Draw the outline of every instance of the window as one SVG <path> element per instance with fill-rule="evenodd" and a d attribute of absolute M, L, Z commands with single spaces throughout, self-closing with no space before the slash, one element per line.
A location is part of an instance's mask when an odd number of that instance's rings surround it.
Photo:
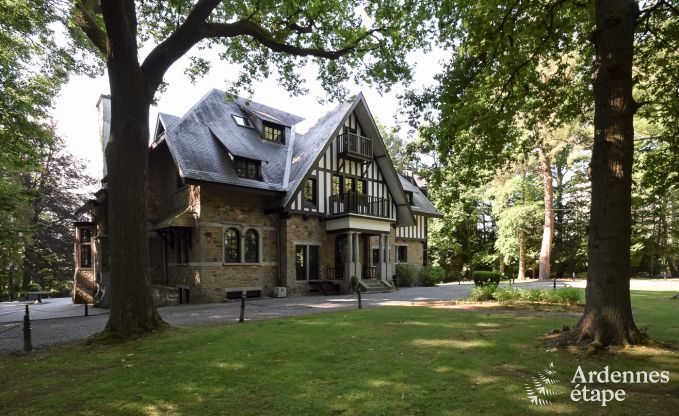
<path fill-rule="evenodd" d="M 267 122 L 263 122 L 263 128 L 262 137 L 266 140 L 275 142 L 280 143 L 284 143 L 284 127 L 282 126 Z"/>
<path fill-rule="evenodd" d="M 80 229 L 80 260 L 79 265 L 83 268 L 92 268 L 92 234 L 91 230 L 87 229 Z"/>
<path fill-rule="evenodd" d="M 320 247 L 316 245 L 295 245 L 296 280 L 316 280 L 320 279 Z"/>
<path fill-rule="evenodd" d="M 253 126 L 249 119 L 238 115 L 232 115 L 233 118 L 237 125 L 243 127 L 249 128 L 253 128 Z"/>
<path fill-rule="evenodd" d="M 239 177 L 249 179 L 257 180 L 261 180 L 261 165 L 259 161 L 248 159 L 236 157 L 235 162 L 236 172 Z"/>
<path fill-rule="evenodd" d="M 406 198 L 411 206 L 414 205 L 413 200 L 413 192 L 407 191 L 405 191 Z"/>
<path fill-rule="evenodd" d="M 407 252 L 408 247 L 404 245 L 402 246 L 396 246 L 397 252 L 396 251 L 397 256 L 396 261 L 398 263 L 407 263 Z"/>
<path fill-rule="evenodd" d="M 240 234 L 238 230 L 234 228 L 230 228 L 225 231 L 224 236 L 224 263 L 240 263 Z"/>
<path fill-rule="evenodd" d="M 367 194 L 367 185 L 365 181 L 366 180 L 357 180 L 356 183 L 356 192 L 362 194 Z"/>
<path fill-rule="evenodd" d="M 352 177 L 344 177 L 344 185 L 343 192 L 351 192 L 355 191 L 355 179 Z"/>
<path fill-rule="evenodd" d="M 245 263 L 259 263 L 259 237 L 257 231 L 250 229 L 245 234 L 245 239 L 244 243 L 245 247 Z"/>
<path fill-rule="evenodd" d="M 304 203 L 316 206 L 317 203 L 317 182 L 315 178 L 308 178 L 305 183 L 304 190 Z"/>
<path fill-rule="evenodd" d="M 332 182 L 332 195 L 338 195 L 342 193 L 342 177 L 338 175 L 333 175 Z"/>

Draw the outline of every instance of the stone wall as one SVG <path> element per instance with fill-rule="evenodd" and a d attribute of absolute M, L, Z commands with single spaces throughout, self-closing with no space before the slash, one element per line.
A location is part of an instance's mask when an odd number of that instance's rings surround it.
<path fill-rule="evenodd" d="M 200 190 L 200 216 L 192 233 L 192 247 L 189 251 L 189 264 L 176 264 L 171 261 L 177 257 L 175 251 L 168 247 L 167 284 L 171 286 L 186 286 L 190 291 L 190 301 L 196 303 L 222 301 L 228 291 L 261 289 L 264 295 L 269 296 L 273 294 L 273 287 L 278 286 L 277 241 L 277 214 L 267 214 L 261 207 L 270 204 L 266 197 L 244 191 L 238 193 L 238 198 L 234 198 L 234 191 L 223 187 L 203 185 Z M 232 227 L 239 231 L 242 243 L 246 230 L 253 229 L 259 234 L 259 263 L 225 264 L 223 256 L 223 239 L 224 231 Z"/>
<path fill-rule="evenodd" d="M 424 255 L 424 241 L 413 240 L 397 239 L 395 245 L 405 245 L 408 247 L 407 260 L 407 264 L 414 266 L 418 270 L 423 267 Z M 396 249 L 394 246 L 393 252 L 394 258 L 395 262 Z"/>

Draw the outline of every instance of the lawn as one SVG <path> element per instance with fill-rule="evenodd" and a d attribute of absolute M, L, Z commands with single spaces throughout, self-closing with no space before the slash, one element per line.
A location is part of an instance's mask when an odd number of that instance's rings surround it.
<path fill-rule="evenodd" d="M 576 318 L 564 312 L 500 311 L 481 312 L 413 307 L 385 307 L 217 327 L 178 329 L 124 344 L 100 346 L 75 344 L 38 352 L 28 356 L 0 358 L 0 415 L 449 415 L 523 415 L 527 414 L 650 415 L 676 415 L 679 410 L 679 352 L 645 347 L 589 356 L 567 350 L 554 350 L 541 338 L 554 328 L 575 323 Z M 586 370 L 610 366 L 612 370 L 671 370 L 670 384 L 626 384 L 626 401 L 602 407 L 592 403 L 572 403 L 568 397 L 570 382 L 578 363 Z M 635 292 L 632 299 L 638 325 L 647 327 L 653 338 L 676 345 L 679 340 L 679 301 L 670 301 L 671 292 Z M 539 407 L 530 404 L 523 386 L 552 361 L 562 383 L 555 389 L 563 392 L 547 406 Z"/>

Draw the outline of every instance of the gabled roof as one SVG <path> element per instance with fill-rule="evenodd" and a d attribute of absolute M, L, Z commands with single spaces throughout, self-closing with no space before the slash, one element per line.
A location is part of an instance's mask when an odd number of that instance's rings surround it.
<path fill-rule="evenodd" d="M 375 138 L 373 150 L 375 161 L 382 173 L 398 210 L 399 225 L 414 225 L 413 213 L 403 190 L 403 181 L 395 171 L 373 118 L 362 94 L 350 101 L 338 105 L 322 117 L 303 135 L 295 133 L 295 125 L 304 119 L 298 116 L 238 97 L 229 99 L 223 91 L 213 89 L 180 118 L 159 112 L 158 121 L 165 131 L 165 140 L 182 178 L 238 186 L 282 193 L 276 207 L 287 207 L 302 184 L 351 113 L 355 111 L 358 119 L 368 136 Z M 258 130 L 240 126 L 234 120 L 233 115 L 249 118 L 255 117 L 285 126 L 286 144 L 280 144 L 261 139 Z M 263 181 L 252 180 L 237 177 L 231 157 L 241 157 L 261 161 Z M 427 199 L 428 205 L 421 204 L 426 213 L 437 216 L 438 212 Z M 426 199 L 418 190 L 419 195 Z"/>
<path fill-rule="evenodd" d="M 412 211 L 415 213 L 427 216 L 436 217 L 443 217 L 443 213 L 442 215 L 431 202 L 422 192 L 419 187 L 415 185 L 407 178 L 400 174 L 398 174 L 401 184 L 401 185 L 405 191 L 413 193 L 413 203 L 411 206 Z"/>

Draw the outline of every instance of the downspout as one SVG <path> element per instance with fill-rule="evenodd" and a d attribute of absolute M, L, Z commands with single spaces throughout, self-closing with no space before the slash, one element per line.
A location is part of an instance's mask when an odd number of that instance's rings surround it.
<path fill-rule="evenodd" d="M 277 251 L 278 257 L 277 261 L 278 279 L 279 286 L 284 286 L 283 277 L 283 259 L 285 255 L 285 249 L 282 234 L 282 226 L 281 215 L 284 215 L 285 210 L 276 214 L 277 218 Z M 288 149 L 282 186 L 287 191 L 289 186 L 289 182 L 296 135 L 294 124 L 290 128 L 290 137 L 287 143 Z"/>

